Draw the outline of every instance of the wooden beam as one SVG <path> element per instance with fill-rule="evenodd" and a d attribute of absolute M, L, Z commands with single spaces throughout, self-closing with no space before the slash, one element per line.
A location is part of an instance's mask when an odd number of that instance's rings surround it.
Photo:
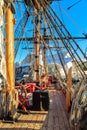
<path fill-rule="evenodd" d="M 68 40 L 66 39 L 72 40 L 72 38 L 76 40 L 87 40 L 87 37 L 61 37 L 63 38 L 57 37 L 46 36 L 42 36 L 42 39 L 47 40 L 53 40 L 51 39 L 58 40 L 62 40 L 60 39 L 64 40 Z M 23 41 L 34 41 L 36 39 L 33 37 L 29 38 L 16 38 L 13 40 L 18 41 L 16 40 L 20 41 L 18 40 Z M 41 39 L 41 38 L 40 37 L 40 39 Z"/>

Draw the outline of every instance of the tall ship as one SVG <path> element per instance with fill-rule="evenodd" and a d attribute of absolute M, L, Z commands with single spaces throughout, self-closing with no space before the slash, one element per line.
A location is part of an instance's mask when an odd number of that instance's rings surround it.
<path fill-rule="evenodd" d="M 62 7 L 60 3 L 65 2 L 62 0 L 1 0 L 0 3 L 0 129 L 16 129 L 39 130 L 87 130 L 87 57 L 86 53 L 87 49 L 87 44 L 85 47 L 85 51 L 78 41 L 83 41 L 87 42 L 87 34 L 83 32 L 81 36 L 72 36 L 72 34 L 65 24 L 62 12 L 67 15 L 65 11 Z M 82 0 L 78 0 L 66 8 L 68 10 L 80 4 Z M 81 31 L 80 27 L 79 27 L 74 23 L 77 27 Z"/>

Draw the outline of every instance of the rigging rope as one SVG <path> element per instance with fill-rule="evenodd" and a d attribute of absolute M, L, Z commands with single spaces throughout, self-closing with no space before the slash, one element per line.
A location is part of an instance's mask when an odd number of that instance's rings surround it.
<path fill-rule="evenodd" d="M 61 11 L 66 15 L 66 16 L 72 23 L 81 33 L 82 35 L 84 33 L 83 29 L 78 25 L 77 24 L 70 16 L 71 15 L 68 15 L 66 11 L 60 6 Z"/>
<path fill-rule="evenodd" d="M 66 32 L 67 32 L 68 36 L 69 36 L 72 37 L 72 40 L 73 42 L 81 52 L 86 60 L 87 60 L 87 56 L 86 58 L 85 54 L 76 42 L 71 35 L 70 33 L 66 28 L 62 22 L 56 14 L 53 9 L 49 6 L 50 10 L 48 11 L 52 10 L 53 13 L 56 18 L 57 20 L 58 18 L 58 20 L 63 27 Z M 47 5 L 48 2 L 45 0 Z M 68 38 L 67 36 L 67 41 L 68 39 Z"/>
<path fill-rule="evenodd" d="M 67 36 L 66 39 L 67 40 L 62 40 L 62 35 L 66 36 L 64 32 L 63 33 L 63 29 L 62 31 L 60 25 L 62 25 L 64 30 L 65 30 L 66 33 L 67 31 L 67 35 L 68 33 L 70 37 L 71 37 L 70 33 L 69 33 L 63 24 L 60 20 L 55 14 L 55 12 L 51 9 L 50 5 L 48 8 L 47 6 L 47 10 L 43 9 L 45 10 L 45 14 L 46 16 L 45 17 L 49 18 L 47 19 L 51 21 L 50 28 L 50 33 L 52 33 L 51 27 L 51 23 L 52 25 L 55 29 L 61 40 L 63 44 L 66 48 L 66 50 L 70 53 L 73 58 L 74 59 L 75 59 L 77 64 L 80 65 L 81 72 L 82 74 L 82 70 L 84 74 L 82 75 L 85 75 L 84 71 L 82 67 L 78 61 L 77 62 L 76 55 L 77 57 L 80 61 L 83 66 L 85 67 L 84 63 L 82 61 L 77 52 L 74 48 L 72 44 L 70 42 Z M 83 55 L 84 55 L 83 50 L 82 52 L 81 47 L 80 49 L 78 45 L 74 40 L 73 38 L 72 40 L 75 44 L 76 47 L 80 50 Z M 43 5 L 47 5 L 49 3 L 45 0 L 45 2 L 40 1 L 41 6 L 44 8 Z M 58 56 L 59 54 L 60 56 L 59 56 L 62 63 L 62 66 L 64 64 L 64 60 L 61 60 L 62 59 L 61 55 L 58 53 L 60 52 L 57 52 Z M 31 1 L 33 7 L 35 8 L 35 6 L 33 2 Z M 54 42 L 55 43 L 56 43 L 55 38 L 54 40 L 51 36 L 51 38 Z M 57 19 L 60 24 L 59 26 L 57 23 Z M 56 19 L 55 18 L 55 23 L 54 20 L 54 15 Z M 74 55 L 73 53 L 74 51 L 75 53 Z M 68 45 L 67 43 L 68 41 Z M 70 48 L 70 52 L 69 50 Z M 73 52 L 72 51 L 73 49 Z"/>
<path fill-rule="evenodd" d="M 70 123 L 74 128 L 76 124 L 77 126 L 79 122 L 82 123 L 79 121 L 83 119 L 83 117 L 87 111 L 87 94 L 86 96 L 87 92 L 87 84 L 85 84 L 85 81 L 81 81 L 78 87 L 79 87 L 78 92 L 76 91 L 78 90 L 74 90 L 78 93 L 76 93 L 76 97 L 73 98 L 71 111 L 70 118 Z"/>
<path fill-rule="evenodd" d="M 42 36 L 40 32 L 39 31 L 39 35 L 40 35 L 44 45 L 47 47 L 45 48 L 48 48 L 52 57 L 55 67 L 59 75 L 59 78 L 62 80 L 61 76 L 56 64 L 55 59 L 50 48 L 48 44 L 46 44 L 46 43 Z M 35 9 L 35 6 L 32 2 L 32 0 L 31 1 L 31 2 Z M 36 24 L 34 23 L 36 27 L 37 28 Z"/>
<path fill-rule="evenodd" d="M 47 11 L 45 14 L 47 15 Z M 45 8 L 44 10 L 46 11 Z M 55 26 L 54 28 L 56 29 Z M 44 5 L 44 7 L 45 7 L 45 6 Z M 49 18 L 48 17 L 48 19 L 49 19 Z M 51 21 L 51 20 L 50 19 L 50 21 Z M 52 25 L 53 25 L 53 24 L 52 23 Z M 66 46 L 65 45 L 65 47 L 66 47 Z"/>
<path fill-rule="evenodd" d="M 20 37 L 23 36 L 24 32 L 28 19 L 29 16 L 27 12 L 25 11 L 22 18 L 19 22 L 18 26 L 16 27 L 15 34 L 15 38 L 19 36 L 19 41 L 18 39 L 15 43 L 15 57 L 16 57 L 20 44 Z M 22 24 L 23 24 L 23 25 L 22 26 Z"/>
<path fill-rule="evenodd" d="M 57 44 L 56 46 L 57 42 L 56 44 L 57 41 L 55 39 L 54 40 L 52 36 L 55 35 L 53 33 L 53 29 L 51 29 L 50 21 L 47 21 L 50 19 L 45 18 L 46 21 L 48 25 L 49 30 L 50 28 L 50 35 L 51 33 L 50 37 L 51 35 L 51 40 L 54 42 L 57 53 L 58 56 L 62 65 L 64 71 L 67 78 L 67 73 L 65 67 L 65 63 L 64 65 L 65 61 L 64 63 L 64 57 L 62 60 L 62 58 L 59 51 L 60 47 L 57 49 Z M 44 15 L 46 18 L 45 14 Z M 62 52 L 62 51 L 61 50 L 61 52 Z"/>
<path fill-rule="evenodd" d="M 54 23 L 53 17 L 54 18 L 51 13 L 50 16 L 46 10 L 45 9 L 46 15 L 48 15 L 48 17 L 53 25 L 54 25 L 54 27 L 59 36 L 63 43 L 63 44 L 67 42 L 63 40 L 62 41 L 62 37 L 60 32 L 61 31 L 63 35 L 64 33 L 64 36 L 65 36 L 64 32 L 61 30 L 60 27 L 56 21 L 56 19 Z M 80 57 L 77 52 L 76 53 L 74 48 L 67 37 L 66 38 L 69 44 L 79 59 L 81 63 L 82 63 L 84 67 L 86 67 L 82 61 Z M 85 74 L 83 75 L 86 75 L 84 71 L 83 71 L 83 67 L 82 69 L 83 73 Z M 80 47 L 79 47 L 83 54 L 84 54 Z M 48 10 L 49 12 L 50 14 L 50 10 Z M 59 29 L 57 28 L 58 26 L 59 28 Z M 60 29 L 60 31 L 58 30 Z M 51 17 L 52 17 L 52 18 L 51 19 Z M 59 20 L 59 19 L 58 18 L 58 20 Z M 62 22 L 61 23 L 62 25 Z M 64 26 L 64 25 L 63 24 L 63 26 Z M 68 31 L 68 33 L 69 33 L 69 32 Z M 78 45 L 77 46 L 78 48 Z M 75 57 L 75 59 L 76 59 L 76 58 Z"/>

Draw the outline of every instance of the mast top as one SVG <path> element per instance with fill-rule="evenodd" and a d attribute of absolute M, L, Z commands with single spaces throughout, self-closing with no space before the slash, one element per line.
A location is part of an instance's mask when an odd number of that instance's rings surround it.
<path fill-rule="evenodd" d="M 37 7 L 40 7 L 42 4 L 43 2 L 44 4 L 44 0 L 40 1 L 41 0 L 24 0 L 25 4 L 28 6 L 29 6 L 33 7 L 34 5 L 37 9 L 41 9 Z M 50 5 L 51 4 L 53 0 L 47 0 L 47 5 Z M 40 6 L 38 6 L 38 5 L 39 5 Z"/>
<path fill-rule="evenodd" d="M 4 4 L 6 8 L 10 8 L 13 14 L 15 14 L 15 10 L 14 3 L 13 4 L 14 0 L 4 0 Z"/>

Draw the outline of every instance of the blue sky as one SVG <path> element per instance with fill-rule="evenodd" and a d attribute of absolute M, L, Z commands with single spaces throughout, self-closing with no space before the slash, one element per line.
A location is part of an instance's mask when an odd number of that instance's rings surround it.
<path fill-rule="evenodd" d="M 70 10 L 67 10 L 68 7 L 72 5 L 78 1 L 80 0 L 63 0 L 60 2 L 54 2 L 52 5 L 52 6 L 59 17 L 62 17 L 60 16 L 60 12 L 61 12 L 64 23 L 66 26 L 66 27 L 68 30 L 72 35 L 73 36 L 85 36 L 81 33 L 87 33 L 87 0 L 82 0 L 77 4 L 73 6 Z M 83 50 L 85 53 L 85 50 L 87 46 L 87 40 L 79 40 L 77 41 L 80 46 Z M 59 3 L 61 7 L 61 10 L 59 10 Z"/>
<path fill-rule="evenodd" d="M 62 19 L 66 27 L 73 37 L 76 36 L 83 36 L 82 32 L 83 33 L 87 33 L 87 0 L 81 0 L 82 1 L 72 7 L 70 10 L 67 10 L 67 8 L 78 1 L 80 0 L 78 0 L 63 0 L 59 2 L 57 1 L 53 2 L 51 5 L 54 10 L 56 13 L 60 18 L 61 19 Z M 26 52 L 20 49 L 16 61 L 21 61 L 25 56 L 28 52 L 28 51 Z M 77 42 L 83 50 L 85 52 L 87 45 L 87 40 L 78 40 Z M 17 24 L 20 19 L 23 13 L 24 12 L 20 12 L 21 8 L 20 10 L 18 6 L 19 11 L 17 12 L 15 16 L 17 20 Z M 28 22 L 29 26 L 29 29 L 33 28 L 32 27 L 32 22 L 31 20 L 29 24 Z M 26 31 L 25 34 L 28 32 L 28 33 L 30 32 Z M 30 35 L 29 33 L 28 35 Z M 23 11 L 23 8 L 22 9 Z M 22 46 L 23 48 L 23 45 Z"/>
<path fill-rule="evenodd" d="M 63 8 L 61 9 L 64 9 L 67 15 L 69 15 L 70 18 L 71 16 L 71 18 L 77 25 L 78 26 L 80 27 L 78 28 L 82 30 L 77 30 L 76 26 L 75 28 L 74 26 L 67 16 L 66 17 L 63 11 L 62 10 L 62 15 L 64 20 L 64 22 L 66 26 L 72 34 L 73 35 L 81 35 L 80 31 L 86 32 L 87 34 L 87 0 L 81 0 L 82 1 L 72 7 L 70 10 L 67 10 L 67 7 L 71 6 L 72 4 L 77 3 L 75 2 L 80 0 L 63 0 L 61 1 L 63 2 L 59 2 L 61 7 Z M 57 9 L 58 3 L 58 2 L 53 3 L 56 5 L 54 5 L 56 8 Z M 58 10 L 57 10 L 54 11 L 58 12 Z M 76 34 L 75 32 L 76 30 Z"/>

